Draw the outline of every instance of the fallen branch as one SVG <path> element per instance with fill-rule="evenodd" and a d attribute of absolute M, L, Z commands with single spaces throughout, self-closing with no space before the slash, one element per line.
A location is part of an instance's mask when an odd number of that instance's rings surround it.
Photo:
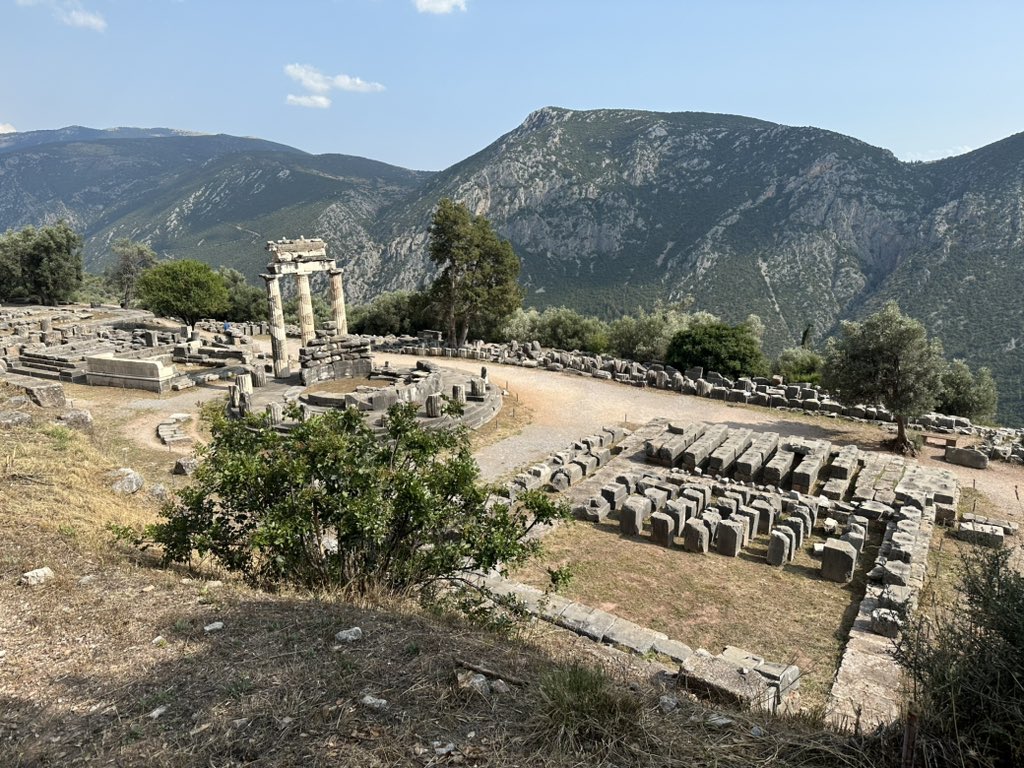
<path fill-rule="evenodd" d="M 524 686 L 528 684 L 525 680 L 500 673 L 496 671 L 480 665 L 472 663 L 466 660 L 456 657 L 455 661 L 458 665 L 467 669 L 492 678 L 500 679 L 512 684 Z"/>

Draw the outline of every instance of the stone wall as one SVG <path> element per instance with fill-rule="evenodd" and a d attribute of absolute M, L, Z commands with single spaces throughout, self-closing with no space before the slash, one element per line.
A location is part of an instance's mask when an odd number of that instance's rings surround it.
<path fill-rule="evenodd" d="M 327 335 L 331 331 L 318 331 L 316 337 L 300 350 L 300 372 L 302 383 L 307 386 L 320 382 L 344 378 L 368 377 L 372 369 L 372 360 L 370 340 L 364 337 Z"/>

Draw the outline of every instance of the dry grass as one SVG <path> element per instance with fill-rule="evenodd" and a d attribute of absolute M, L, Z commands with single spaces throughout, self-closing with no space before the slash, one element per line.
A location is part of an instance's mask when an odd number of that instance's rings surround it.
<path fill-rule="evenodd" d="M 654 545 L 647 532 L 642 538 L 621 536 L 614 521 L 600 524 L 578 523 L 556 529 L 544 539 L 544 557 L 515 576 L 541 588 L 549 582 L 547 568 L 568 565 L 574 575 L 563 595 L 662 632 L 695 648 L 704 647 L 716 653 L 727 645 L 739 646 L 773 661 L 798 664 L 803 673 L 801 692 L 804 705 L 822 706 L 829 692 L 841 650 L 864 589 L 863 577 L 846 586 L 820 579 L 819 562 L 808 554 L 811 543 L 824 540 L 818 536 L 808 538 L 793 562 L 778 570 L 764 563 L 768 538 L 763 535 L 750 544 L 737 559 L 711 554 L 704 556 Z M 870 548 L 862 562 L 874 559 Z"/>
<path fill-rule="evenodd" d="M 524 403 L 520 402 L 514 392 L 506 396 L 501 409 L 494 419 L 471 433 L 471 446 L 474 452 L 488 446 L 502 441 L 522 431 L 523 428 L 533 422 L 534 416 L 532 409 Z"/>
<path fill-rule="evenodd" d="M 137 526 L 155 519 L 156 505 L 142 493 L 128 499 L 110 492 L 104 472 L 120 465 L 117 423 L 101 423 L 91 435 L 46 426 L 46 413 L 35 409 L 37 424 L 0 433 L 0 762 L 6 768 L 37 766 L 171 766 L 532 765 L 562 768 L 579 765 L 693 765 L 880 766 L 877 743 L 850 740 L 809 725 L 732 713 L 734 725 L 716 728 L 705 722 L 705 709 L 683 697 L 678 710 L 664 716 L 657 707 L 662 688 L 645 662 L 613 653 L 542 623 L 526 625 L 511 639 L 396 600 L 356 606 L 338 596 L 258 592 L 215 572 L 165 569 L 114 542 L 104 528 L 107 523 Z M 573 750 L 534 726 L 546 701 L 541 681 L 578 662 L 600 669 L 614 695 L 635 717 L 611 739 L 601 737 L 601 709 L 589 708 L 587 718 L 598 718 L 597 738 Z M 455 685 L 462 658 L 519 681 L 508 694 L 484 696 Z M 39 588 L 16 585 L 20 572 L 45 565 L 53 569 L 57 578 Z M 335 649 L 334 633 L 357 624 L 364 630 L 364 640 Z M 389 701 L 380 713 L 359 704 L 366 693 Z M 572 690 L 555 712 L 572 719 Z M 219 620 L 224 630 L 207 634 L 203 627 Z M 753 725 L 763 729 L 763 736 L 751 736 Z"/>

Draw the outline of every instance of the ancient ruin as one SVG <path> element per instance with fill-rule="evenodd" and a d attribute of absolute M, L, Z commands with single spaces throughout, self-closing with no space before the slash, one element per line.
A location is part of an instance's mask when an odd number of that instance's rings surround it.
<path fill-rule="evenodd" d="M 272 260 L 267 266 L 267 273 L 260 276 L 266 281 L 268 300 L 274 376 L 278 378 L 287 378 L 291 373 L 287 355 L 286 334 L 280 278 L 287 275 L 295 275 L 298 294 L 301 343 L 305 347 L 315 340 L 316 334 L 310 287 L 310 275 L 325 272 L 329 275 L 334 335 L 344 336 L 348 334 L 342 275 L 335 262 L 327 257 L 326 245 L 322 239 L 306 239 L 301 237 L 296 240 L 267 241 L 266 250 L 272 254 Z"/>

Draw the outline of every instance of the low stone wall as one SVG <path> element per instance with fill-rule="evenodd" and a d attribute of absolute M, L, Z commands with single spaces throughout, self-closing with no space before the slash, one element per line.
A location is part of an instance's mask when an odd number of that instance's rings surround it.
<path fill-rule="evenodd" d="M 303 384 L 307 386 L 320 382 L 344 378 L 368 377 L 372 369 L 372 359 L 370 342 L 368 338 L 352 336 L 328 336 L 322 331 L 318 331 L 318 337 L 312 340 L 300 350 L 300 375 Z"/>

